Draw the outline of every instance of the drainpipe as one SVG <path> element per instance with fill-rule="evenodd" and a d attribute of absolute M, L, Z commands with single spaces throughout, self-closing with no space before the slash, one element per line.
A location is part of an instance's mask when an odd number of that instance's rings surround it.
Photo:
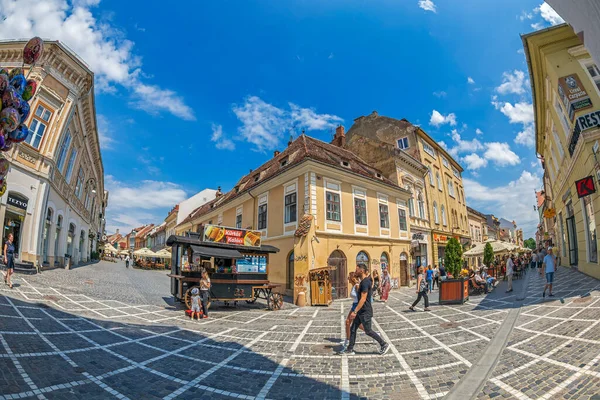
<path fill-rule="evenodd" d="M 253 195 L 252 194 L 250 190 L 249 189 L 248 194 L 252 197 L 253 201 L 253 207 L 252 216 L 253 216 L 252 220 L 251 229 L 254 230 L 254 224 L 256 213 L 256 197 Z"/>

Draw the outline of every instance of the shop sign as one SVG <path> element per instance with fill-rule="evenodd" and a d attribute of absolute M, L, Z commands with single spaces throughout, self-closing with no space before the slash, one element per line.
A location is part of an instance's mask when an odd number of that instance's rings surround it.
<path fill-rule="evenodd" d="M 545 218 L 554 218 L 556 215 L 556 210 L 554 208 L 550 208 L 550 209 L 545 210 L 543 215 L 544 215 Z"/>
<path fill-rule="evenodd" d="M 8 204 L 21 209 L 26 210 L 28 205 L 28 200 L 26 199 L 19 198 L 12 196 L 14 195 L 9 194 L 7 200 L 7 204 Z"/>
<path fill-rule="evenodd" d="M 202 238 L 203 242 L 208 242 L 226 244 L 253 247 L 261 247 L 261 233 L 257 231 L 239 229 L 224 227 L 213 225 L 205 225 Z"/>
<path fill-rule="evenodd" d="M 413 233 L 412 238 L 414 240 L 422 240 L 420 241 L 424 240 L 424 236 L 423 233 Z"/>
<path fill-rule="evenodd" d="M 592 107 L 592 103 L 577 74 L 573 74 L 568 76 L 559 78 L 558 92 L 565 107 L 569 112 L 570 121 L 573 121 L 575 112 Z"/>
<path fill-rule="evenodd" d="M 443 235 L 435 234 L 433 235 L 434 241 L 439 242 L 446 242 L 448 240 L 447 236 Z"/>
<path fill-rule="evenodd" d="M 596 189 L 595 190 L 595 185 L 593 180 L 593 176 L 589 176 L 587 177 L 582 179 L 575 182 L 576 187 L 579 199 L 580 198 L 581 198 L 591 194 L 595 193 Z"/>
<path fill-rule="evenodd" d="M 594 111 L 587 114 L 581 116 L 576 119 L 574 128 L 569 146 L 569 152 L 571 156 L 572 156 L 578 141 L 579 137 L 582 132 L 586 130 L 600 127 L 600 110 L 598 111 Z"/>

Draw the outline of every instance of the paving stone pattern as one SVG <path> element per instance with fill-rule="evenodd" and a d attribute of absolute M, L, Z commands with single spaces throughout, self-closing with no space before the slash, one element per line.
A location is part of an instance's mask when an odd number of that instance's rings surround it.
<path fill-rule="evenodd" d="M 384 357 L 377 354 L 378 347 L 369 337 L 359 332 L 354 356 L 335 355 L 344 336 L 344 321 L 350 307 L 349 301 L 339 301 L 327 308 L 286 306 L 282 311 L 268 312 L 262 304 L 233 308 L 214 306 L 207 320 L 190 322 L 176 306 L 163 306 L 168 294 L 168 281 L 164 274 L 151 271 L 126 270 L 127 281 L 150 279 L 149 292 L 139 285 L 129 287 L 134 299 L 129 301 L 101 278 L 103 269 L 112 277 L 123 266 L 102 263 L 71 271 L 53 271 L 30 277 L 17 277 L 15 290 L 0 286 L 0 399 L 32 398 L 63 399 L 93 398 L 146 399 L 200 398 L 205 399 L 430 399 L 443 398 L 471 368 L 513 307 L 516 297 L 498 289 L 487 296 L 474 296 L 466 305 L 438 306 L 435 292 L 432 297 L 432 312 L 410 312 L 406 309 L 416 296 L 413 289 L 405 288 L 392 292 L 388 304 L 376 303 L 374 327 L 392 346 Z M 590 398 L 600 391 L 600 340 L 589 338 L 600 318 L 592 318 L 600 308 L 600 298 L 593 292 L 590 300 L 577 303 L 578 293 L 599 287 L 598 282 L 575 272 L 565 270 L 556 274 L 557 293 L 567 297 L 565 304 L 555 301 L 541 302 L 540 281 L 530 279 L 531 292 L 503 355 L 478 398 L 564 398 L 569 399 Z M 79 280 L 97 280 L 93 291 L 76 286 L 71 275 L 75 271 Z M 146 303 L 141 300 L 154 296 L 159 291 L 162 299 Z"/>

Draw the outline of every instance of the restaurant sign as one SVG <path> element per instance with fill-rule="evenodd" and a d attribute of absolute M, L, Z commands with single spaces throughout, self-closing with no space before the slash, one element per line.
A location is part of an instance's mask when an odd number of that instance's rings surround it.
<path fill-rule="evenodd" d="M 448 237 L 444 235 L 435 234 L 433 235 L 434 241 L 439 242 L 446 242 L 448 239 Z"/>
<path fill-rule="evenodd" d="M 554 218 L 556 215 L 556 210 L 554 208 L 550 208 L 550 209 L 545 210 L 543 214 L 545 218 Z"/>
<path fill-rule="evenodd" d="M 558 91 L 562 102 L 569 113 L 570 120 L 573 121 L 575 113 L 584 109 L 590 108 L 593 106 L 589 96 L 585 90 L 577 74 L 573 74 L 571 75 L 559 78 L 558 83 Z"/>
<path fill-rule="evenodd" d="M 600 128 L 600 110 L 597 110 L 584 115 L 578 117 L 575 122 L 575 126 L 573 131 L 569 145 L 569 152 L 572 157 L 575 150 L 580 134 L 584 131 L 590 129 L 596 128 Z"/>
<path fill-rule="evenodd" d="M 209 242 L 242 246 L 255 247 L 261 247 L 261 233 L 257 231 L 239 229 L 224 227 L 213 225 L 205 225 L 202 238 L 203 242 Z"/>
<path fill-rule="evenodd" d="M 587 177 L 579 180 L 575 182 L 576 190 L 577 188 L 578 197 L 581 198 L 591 194 L 595 193 L 596 189 L 595 190 L 595 185 L 593 180 L 593 176 L 589 176 Z"/>

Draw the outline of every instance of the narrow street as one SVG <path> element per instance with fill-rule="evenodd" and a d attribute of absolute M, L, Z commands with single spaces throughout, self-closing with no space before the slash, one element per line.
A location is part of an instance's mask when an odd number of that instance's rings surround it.
<path fill-rule="evenodd" d="M 438 306 L 434 291 L 432 313 L 406 311 L 414 296 L 414 290 L 404 288 L 393 292 L 387 305 L 375 302 L 375 328 L 393 347 L 384 357 L 376 354 L 377 347 L 364 334 L 359 334 L 355 357 L 335 355 L 344 334 L 343 323 L 351 303 L 341 300 L 328 307 L 297 307 L 287 304 L 283 310 L 269 313 L 262 304 L 232 308 L 214 305 L 208 320 L 190 322 L 179 307 L 171 305 L 165 272 L 126 269 L 120 264 L 102 262 L 68 271 L 56 270 L 33 276 L 18 276 L 13 291 L 2 285 L 0 293 L 0 371 L 2 399 L 25 398 L 172 398 L 302 398 L 335 399 L 368 398 L 417 399 L 451 398 L 462 389 L 459 381 L 474 369 L 491 364 L 490 374 L 476 377 L 483 388 L 476 398 L 555 399 L 589 398 L 600 391 L 600 339 L 595 328 L 600 321 L 600 282 L 561 267 L 556 278 L 556 296 L 553 300 L 541 299 L 542 278 L 532 272 L 515 283 L 515 291 L 506 295 L 503 282 L 489 296 L 474 296 L 463 306 Z M 514 327 L 508 330 L 507 347 L 492 361 L 486 351 L 514 310 L 519 313 Z M 118 290 L 126 279 L 131 286 L 126 294 Z M 528 282 L 525 299 L 517 301 L 523 285 Z"/>

